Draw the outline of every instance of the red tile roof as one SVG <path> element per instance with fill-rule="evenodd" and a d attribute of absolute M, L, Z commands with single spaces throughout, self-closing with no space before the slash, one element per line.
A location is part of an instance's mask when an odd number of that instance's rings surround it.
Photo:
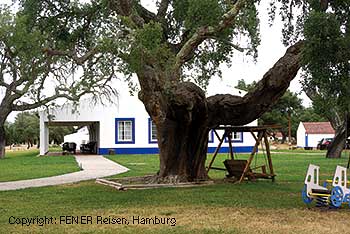
<path fill-rule="evenodd" d="M 303 124 L 306 130 L 306 133 L 311 134 L 334 134 L 335 132 L 333 128 L 330 123 L 331 122 L 303 122 Z"/>

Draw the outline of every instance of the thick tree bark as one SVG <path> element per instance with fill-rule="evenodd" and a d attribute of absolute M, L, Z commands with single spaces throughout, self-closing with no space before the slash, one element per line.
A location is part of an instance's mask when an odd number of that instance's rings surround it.
<path fill-rule="evenodd" d="M 341 123 L 335 124 L 337 123 L 332 123 L 332 125 L 335 129 L 335 135 L 333 140 L 329 147 L 328 147 L 326 155 L 326 158 L 341 158 L 341 154 L 344 149 L 346 143 L 346 139 L 350 136 L 350 132 L 349 119 L 347 120 L 341 121 Z"/>
<path fill-rule="evenodd" d="M 303 41 L 301 41 L 288 48 L 284 56 L 280 58 L 268 72 L 263 76 L 262 80 L 259 81 L 254 89 L 243 97 L 234 96 L 229 94 L 220 94 L 212 96 L 208 98 L 209 120 L 209 127 L 211 128 L 220 125 L 244 125 L 249 123 L 260 117 L 264 113 L 273 105 L 277 102 L 279 98 L 283 95 L 288 88 L 291 81 L 296 75 L 300 68 L 301 50 L 303 45 Z"/>
<path fill-rule="evenodd" d="M 11 113 L 10 109 L 8 106 L 1 104 L 0 107 L 0 159 L 1 159 L 5 158 L 5 154 L 6 138 L 6 134 L 4 124 L 5 126 L 5 121 L 10 113 Z"/>
<path fill-rule="evenodd" d="M 327 150 L 326 158 L 341 158 L 341 154 L 345 146 L 346 136 L 346 127 L 343 125 L 336 129 L 334 138 L 332 142 Z"/>
<path fill-rule="evenodd" d="M 191 181 L 205 179 L 207 178 L 205 164 L 209 129 L 219 125 L 243 125 L 251 122 L 259 117 L 282 96 L 288 87 L 290 82 L 296 75 L 300 67 L 300 56 L 302 41 L 289 48 L 284 56 L 267 72 L 254 90 L 243 97 L 234 96 L 229 94 L 221 94 L 206 98 L 203 90 L 193 83 L 187 82 L 166 84 L 163 80 L 175 80 L 173 79 L 168 79 L 169 73 L 157 69 L 157 66 L 146 66 L 138 74 L 141 87 L 139 98 L 144 104 L 147 111 L 156 125 L 158 133 L 158 144 L 160 151 L 160 169 L 159 173 L 160 181 L 176 182 L 181 181 Z"/>
<path fill-rule="evenodd" d="M 3 159 L 5 156 L 5 152 L 6 140 L 5 131 L 4 124 L 0 124 L 0 159 Z"/>
<path fill-rule="evenodd" d="M 207 175 L 204 163 L 205 163 L 208 139 L 207 107 L 204 92 L 198 87 L 192 83 L 181 83 L 175 91 L 176 99 L 170 100 L 166 113 L 166 117 L 157 124 L 158 134 L 158 143 L 160 151 L 160 171 L 159 176 L 168 180 L 183 181 L 189 181 L 207 179 Z"/>

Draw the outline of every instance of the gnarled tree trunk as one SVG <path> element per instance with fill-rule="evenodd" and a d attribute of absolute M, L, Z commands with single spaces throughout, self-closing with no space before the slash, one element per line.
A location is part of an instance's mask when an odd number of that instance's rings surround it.
<path fill-rule="evenodd" d="M 208 139 L 208 111 L 204 92 L 192 83 L 180 83 L 175 91 L 176 99 L 170 100 L 166 110 L 166 114 L 164 119 L 158 123 L 157 129 L 159 129 L 158 133 L 158 143 L 160 151 L 160 177 L 169 177 L 178 181 L 182 181 L 207 179 L 207 174 L 205 170 L 205 163 Z"/>
<path fill-rule="evenodd" d="M 163 71 L 155 69 L 158 66 L 146 66 L 138 73 L 141 89 L 139 97 L 144 104 L 147 111 L 156 125 L 158 134 L 158 144 L 160 151 L 160 167 L 159 176 L 161 181 L 193 181 L 207 178 L 205 167 L 209 129 L 221 125 L 244 125 L 249 123 L 261 116 L 272 105 L 277 102 L 289 86 L 290 81 L 295 77 L 300 67 L 300 56 L 302 41 L 289 48 L 284 56 L 264 75 L 263 79 L 259 82 L 254 90 L 243 97 L 234 96 L 229 94 L 222 94 L 216 95 L 206 98 L 203 90 L 196 85 L 190 82 L 175 82 L 164 86 L 163 80 L 175 80 Z"/>
<path fill-rule="evenodd" d="M 1 159 L 5 158 L 5 154 L 6 138 L 5 126 L 5 121 L 10 113 L 11 113 L 10 108 L 6 105 L 1 104 L 0 107 L 0 159 Z M 1 102 L 6 103 L 6 99 Z"/>
<path fill-rule="evenodd" d="M 6 139 L 4 124 L 0 124 L 0 159 L 3 159 L 5 157 L 5 153 Z"/>
<path fill-rule="evenodd" d="M 341 158 L 341 154 L 345 147 L 346 141 L 346 140 L 350 135 L 350 127 L 348 123 L 349 123 L 349 118 L 348 120 L 344 119 L 346 120 L 339 122 L 333 120 L 332 125 L 334 129 L 335 127 L 335 135 L 333 140 L 327 150 L 326 158 Z"/>

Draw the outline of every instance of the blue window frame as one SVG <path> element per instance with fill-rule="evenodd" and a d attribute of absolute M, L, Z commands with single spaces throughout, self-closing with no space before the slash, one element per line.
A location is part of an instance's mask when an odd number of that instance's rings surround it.
<path fill-rule="evenodd" d="M 148 139 L 150 144 L 158 143 L 157 142 L 157 133 L 156 126 L 152 120 L 150 119 L 152 118 L 148 118 Z"/>
<path fill-rule="evenodd" d="M 118 144 L 135 144 L 135 118 L 115 118 L 115 143 Z"/>
<path fill-rule="evenodd" d="M 232 138 L 231 142 L 242 143 L 243 141 L 243 132 L 233 132 L 232 134 Z M 228 138 L 226 136 L 225 138 L 225 142 L 228 142 Z"/>

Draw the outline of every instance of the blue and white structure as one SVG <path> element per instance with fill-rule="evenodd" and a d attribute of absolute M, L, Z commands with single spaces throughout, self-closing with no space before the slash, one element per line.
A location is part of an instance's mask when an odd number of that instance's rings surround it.
<path fill-rule="evenodd" d="M 319 141 L 323 139 L 324 138 L 333 138 L 335 133 L 334 129 L 333 128 L 330 123 L 331 122 L 300 122 L 297 131 L 297 147 L 300 148 L 306 148 L 304 147 L 312 148 L 316 148 Z"/>
<path fill-rule="evenodd" d="M 48 152 L 49 138 L 49 126 L 87 126 L 89 131 L 89 141 L 97 141 L 97 154 L 107 154 L 111 149 L 117 154 L 153 154 L 158 153 L 157 136 L 156 129 L 144 107 L 143 103 L 135 96 L 131 96 L 128 91 L 128 87 L 122 82 L 119 87 L 120 92 L 116 103 L 108 105 L 94 104 L 89 100 L 84 100 L 80 102 L 79 106 L 74 108 L 72 105 L 65 105 L 59 108 L 51 109 L 48 114 L 47 111 L 40 111 L 40 154 L 44 155 Z M 250 132 L 236 132 L 233 137 L 233 144 L 235 152 L 250 152 L 255 144 L 255 141 Z M 219 141 L 212 131 L 209 134 L 208 152 L 213 152 L 218 145 Z M 239 95 L 243 95 L 242 91 L 229 87 L 230 94 Z M 228 142 L 226 141 L 221 148 L 221 152 L 228 152 Z M 225 89 L 220 89 L 220 92 L 225 93 Z M 257 125 L 256 120 L 250 125 Z M 215 93 L 209 93 L 210 96 Z M 51 116 L 49 121 L 48 115 Z"/>

